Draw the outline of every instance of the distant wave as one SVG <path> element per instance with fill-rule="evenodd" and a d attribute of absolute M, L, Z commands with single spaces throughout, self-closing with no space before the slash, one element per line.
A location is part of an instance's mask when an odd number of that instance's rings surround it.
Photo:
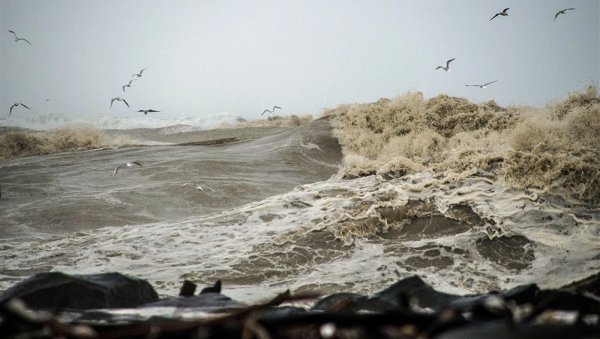
<path fill-rule="evenodd" d="M 0 121 L 2 126 L 14 126 L 38 130 L 46 130 L 65 127 L 72 125 L 90 125 L 97 129 L 125 129 L 148 128 L 161 128 L 173 126 L 186 126 L 187 131 L 192 131 L 213 128 L 225 123 L 234 123 L 239 117 L 226 112 L 196 117 L 164 118 L 159 114 L 145 116 L 141 114 L 137 117 L 101 116 L 79 117 L 73 117 L 66 114 L 58 113 L 52 113 L 41 115 L 13 115 L 8 119 Z"/>
<path fill-rule="evenodd" d="M 421 93 L 408 93 L 392 99 L 381 99 L 375 103 L 342 105 L 323 113 L 332 117 L 334 131 L 344 149 L 346 157 L 342 175 L 348 177 L 357 177 L 372 174 L 399 176 L 426 170 L 438 173 L 452 171 L 466 177 L 471 175 L 488 176 L 517 188 L 531 188 L 563 191 L 575 198 L 592 203 L 600 202 L 600 97 L 596 88 L 590 85 L 585 92 L 572 94 L 563 102 L 548 105 L 544 108 L 514 107 L 501 107 L 493 101 L 477 104 L 463 98 L 440 95 L 426 100 Z"/>
<path fill-rule="evenodd" d="M 0 135 L 0 159 L 7 159 L 22 156 L 39 155 L 70 151 L 96 149 L 100 148 L 136 144 L 137 142 L 126 137 L 118 137 L 110 136 L 99 130 L 89 127 L 79 126 L 77 127 L 63 128 L 40 132 L 18 131 L 8 132 L 4 134 Z"/>

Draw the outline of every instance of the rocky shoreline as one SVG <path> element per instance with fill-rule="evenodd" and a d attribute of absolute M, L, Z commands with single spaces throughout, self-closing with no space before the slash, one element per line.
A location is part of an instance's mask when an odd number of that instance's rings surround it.
<path fill-rule="evenodd" d="M 286 291 L 269 301 L 256 305 L 249 305 L 233 300 L 222 293 L 221 280 L 195 294 L 196 284 L 185 280 L 179 295 L 160 298 L 152 286 L 145 280 L 117 273 L 109 273 L 86 275 L 70 275 L 58 272 L 36 274 L 11 287 L 0 296 L 0 338 L 234 338 L 504 338 L 600 338 L 600 273 L 557 289 L 542 290 L 535 284 L 523 285 L 504 291 L 491 291 L 486 294 L 460 296 L 437 291 L 417 276 L 405 278 L 370 296 L 353 293 L 337 293 L 326 296 L 315 294 L 296 295 Z"/>

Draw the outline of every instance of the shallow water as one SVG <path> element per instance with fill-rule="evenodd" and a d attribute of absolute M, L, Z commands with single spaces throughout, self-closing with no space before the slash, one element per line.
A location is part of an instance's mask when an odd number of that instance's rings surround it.
<path fill-rule="evenodd" d="M 425 171 L 388 179 L 375 175 L 348 180 L 336 175 L 341 159 L 340 149 L 324 119 L 308 125 L 253 141 L 219 146 L 161 146 L 112 149 L 21 158 L 1 162 L 0 175 L 2 194 L 0 217 L 0 291 L 35 272 L 55 270 L 71 273 L 124 272 L 148 279 L 162 295 L 176 294 L 183 278 L 207 285 L 221 278 L 224 283 L 224 293 L 245 302 L 268 298 L 287 288 L 297 291 L 317 289 L 325 293 L 337 291 L 372 292 L 409 275 L 418 274 L 438 289 L 455 293 L 472 293 L 504 288 L 535 281 L 546 287 L 557 286 L 599 271 L 600 208 L 533 190 L 516 190 L 478 175 L 458 175 Z M 116 176 L 111 176 L 116 162 L 139 160 L 145 167 L 120 170 Z M 201 191 L 195 188 L 197 184 L 214 189 Z"/>

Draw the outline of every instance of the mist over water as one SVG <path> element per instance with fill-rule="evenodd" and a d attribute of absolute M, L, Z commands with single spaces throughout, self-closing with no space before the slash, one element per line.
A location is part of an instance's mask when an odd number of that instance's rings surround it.
<path fill-rule="evenodd" d="M 325 113 L 326 117 L 295 128 L 286 128 L 255 140 L 208 146 L 167 145 L 122 147 L 14 158 L 2 161 L 0 180 L 2 191 L 0 222 L 10 226 L 0 229 L 0 290 L 33 273 L 52 270 L 81 273 L 119 271 L 149 279 L 161 294 L 176 294 L 183 278 L 206 285 L 222 278 L 225 293 L 244 302 L 267 298 L 282 289 L 303 290 L 371 292 L 409 275 L 418 274 L 438 289 L 458 293 L 475 293 L 533 282 L 551 288 L 600 271 L 600 196 L 598 150 L 600 143 L 600 97 L 592 86 L 582 93 L 572 93 L 567 100 L 541 108 L 501 107 L 492 101 L 476 104 L 465 99 L 442 95 L 427 99 L 417 92 L 371 103 L 342 105 Z M 111 176 L 116 162 L 140 160 L 144 168 L 124 169 Z M 114 132 L 98 131 L 109 137 Z"/>

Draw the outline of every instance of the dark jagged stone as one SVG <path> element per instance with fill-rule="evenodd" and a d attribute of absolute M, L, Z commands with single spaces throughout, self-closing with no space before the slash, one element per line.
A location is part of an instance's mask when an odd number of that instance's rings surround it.
<path fill-rule="evenodd" d="M 490 339 L 505 339 L 509 338 L 518 339 L 547 339 L 554 338 L 558 339 L 567 338 L 598 338 L 599 328 L 596 326 L 587 326 L 581 325 L 577 326 L 567 325 L 555 325 L 549 324 L 530 326 L 509 326 L 504 322 L 493 322 L 495 323 L 474 324 L 453 329 L 442 334 L 435 338 L 444 339 L 479 339 L 483 338 Z"/>
<path fill-rule="evenodd" d="M 581 294 L 558 290 L 539 290 L 535 297 L 536 308 L 543 309 L 543 310 L 550 309 L 568 311 L 578 311 L 583 314 L 600 314 L 600 298 L 596 297 L 594 298 Z"/>
<path fill-rule="evenodd" d="M 441 310 L 447 305 L 456 300 L 463 297 L 436 291 L 417 276 L 412 276 L 401 280 L 380 292 L 377 293 L 370 298 L 372 300 L 381 300 L 386 302 L 398 309 L 406 309 L 409 305 L 416 304 L 416 306 L 423 308 L 427 307 L 436 310 Z"/>
<path fill-rule="evenodd" d="M 600 273 L 595 274 L 588 277 L 571 283 L 564 286 L 559 289 L 563 290 L 568 290 L 574 292 L 588 292 L 600 296 Z"/>
<path fill-rule="evenodd" d="M 532 302 L 535 298 L 536 294 L 540 291 L 539 287 L 535 284 L 528 284 L 526 285 L 521 285 L 508 290 L 501 293 L 503 298 L 506 300 L 510 300 L 514 301 L 518 304 L 524 304 L 522 303 Z"/>
<path fill-rule="evenodd" d="M 224 295 L 216 293 L 203 293 L 205 294 L 200 294 L 190 297 L 169 297 L 150 303 L 143 305 L 143 307 L 148 307 L 167 306 L 171 307 L 194 308 L 217 309 L 226 309 L 244 307 L 245 305 L 230 298 Z"/>
<path fill-rule="evenodd" d="M 194 295 L 197 285 L 194 283 L 190 281 L 186 280 L 185 279 L 180 290 L 179 295 L 180 296 L 185 297 L 189 297 Z"/>
<path fill-rule="evenodd" d="M 213 286 L 211 287 L 206 287 L 201 290 L 200 294 L 213 293 L 221 293 L 221 284 L 222 286 L 221 280 L 217 280 Z"/>
<path fill-rule="evenodd" d="M 58 272 L 40 273 L 26 279 L 5 291 L 0 298 L 0 305 L 13 298 L 18 298 L 24 301 L 30 309 L 69 309 L 116 308 L 133 308 L 157 300 L 158 296 L 154 289 L 147 281 L 117 273 L 109 273 L 85 275 L 73 275 Z"/>
<path fill-rule="evenodd" d="M 397 308 L 385 301 L 377 299 L 371 299 L 364 295 L 353 293 L 336 293 L 323 298 L 316 303 L 310 310 L 313 311 L 342 312 L 356 313 L 362 311 L 378 312 L 381 313 L 393 310 Z"/>

